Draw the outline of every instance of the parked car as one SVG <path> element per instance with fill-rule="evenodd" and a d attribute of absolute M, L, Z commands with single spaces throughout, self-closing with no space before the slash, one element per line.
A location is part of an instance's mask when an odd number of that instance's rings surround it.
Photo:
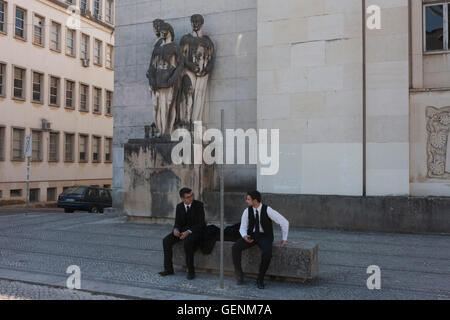
<path fill-rule="evenodd" d="M 112 203 L 111 190 L 106 188 L 97 187 L 89 186 L 74 186 L 69 188 L 59 195 L 57 205 L 58 208 L 64 208 L 64 212 L 68 213 L 72 213 L 76 210 L 85 211 L 96 213 L 103 213 L 104 208 L 112 207 Z"/>

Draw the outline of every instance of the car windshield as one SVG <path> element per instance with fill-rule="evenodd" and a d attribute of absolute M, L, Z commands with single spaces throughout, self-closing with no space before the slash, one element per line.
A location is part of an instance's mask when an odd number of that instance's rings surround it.
<path fill-rule="evenodd" d="M 85 190 L 85 187 L 71 187 L 69 188 L 62 193 L 64 194 L 83 194 Z"/>

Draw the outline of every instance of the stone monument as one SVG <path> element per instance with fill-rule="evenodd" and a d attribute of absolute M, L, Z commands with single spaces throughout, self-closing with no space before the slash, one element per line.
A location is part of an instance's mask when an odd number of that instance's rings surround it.
<path fill-rule="evenodd" d="M 192 131 L 194 121 L 203 121 L 207 97 L 208 80 L 214 64 L 214 46 L 210 38 L 202 34 L 204 20 L 201 15 L 196 14 L 191 17 L 193 32 L 182 37 L 180 45 L 174 44 L 175 34 L 173 27 L 168 23 L 160 19 L 153 20 L 153 30 L 157 38 L 154 44 L 147 73 L 153 103 L 154 123 L 146 127 L 144 139 L 129 139 L 124 148 L 124 211 L 133 221 L 142 218 L 154 222 L 174 218 L 175 206 L 180 202 L 178 192 L 181 187 L 190 187 L 197 198 L 201 198 L 203 191 L 215 189 L 217 184 L 213 165 L 199 164 L 175 164 L 172 159 L 172 149 L 180 142 L 171 140 L 172 133 L 178 128 L 187 128 Z M 193 151 L 195 146 L 191 145 Z"/>

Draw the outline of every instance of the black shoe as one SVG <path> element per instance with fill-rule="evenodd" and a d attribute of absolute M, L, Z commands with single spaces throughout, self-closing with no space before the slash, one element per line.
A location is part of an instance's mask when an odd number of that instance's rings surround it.
<path fill-rule="evenodd" d="M 264 283 L 264 281 L 262 280 L 257 280 L 257 285 L 258 289 L 263 289 L 265 288 Z"/>
<path fill-rule="evenodd" d="M 160 275 L 164 277 L 169 275 L 173 275 L 174 273 L 174 271 L 172 270 L 166 270 L 158 273 L 160 274 Z"/>
<path fill-rule="evenodd" d="M 195 277 L 195 272 L 188 272 L 187 277 L 188 280 L 193 280 Z"/>
<path fill-rule="evenodd" d="M 242 285 L 244 282 L 244 276 L 241 272 L 241 274 L 236 275 L 236 284 L 238 285 Z"/>

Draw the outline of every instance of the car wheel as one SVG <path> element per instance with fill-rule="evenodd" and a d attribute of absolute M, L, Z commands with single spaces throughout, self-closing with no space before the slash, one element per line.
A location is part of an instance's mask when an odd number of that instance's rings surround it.
<path fill-rule="evenodd" d="M 64 212 L 67 213 L 72 213 L 75 211 L 72 209 L 64 208 Z"/>
<path fill-rule="evenodd" d="M 99 210 L 97 206 L 93 206 L 90 210 L 89 212 L 92 213 L 99 213 Z"/>

